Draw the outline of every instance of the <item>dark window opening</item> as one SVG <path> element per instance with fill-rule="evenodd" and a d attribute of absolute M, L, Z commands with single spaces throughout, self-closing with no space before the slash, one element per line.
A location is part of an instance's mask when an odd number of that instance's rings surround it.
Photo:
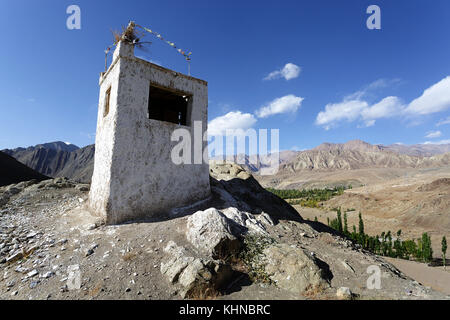
<path fill-rule="evenodd" d="M 148 118 L 163 121 L 169 122 L 181 125 L 187 125 L 188 119 L 188 108 L 191 97 L 190 95 L 184 93 L 172 91 L 153 86 L 150 86 L 150 90 L 148 108 Z"/>
<path fill-rule="evenodd" d="M 110 100 L 111 87 L 109 87 L 106 92 L 105 95 L 105 100 L 103 116 L 105 117 L 109 112 Z"/>

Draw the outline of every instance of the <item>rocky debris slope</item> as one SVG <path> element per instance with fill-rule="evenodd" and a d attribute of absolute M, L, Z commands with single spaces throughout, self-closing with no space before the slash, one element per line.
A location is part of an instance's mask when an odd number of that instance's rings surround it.
<path fill-rule="evenodd" d="M 161 265 L 161 271 L 167 280 L 175 286 L 184 298 L 202 298 L 223 294 L 227 297 L 248 298 L 247 288 L 233 292 L 233 285 L 238 283 L 244 277 L 255 285 L 275 288 L 283 292 L 283 297 L 310 298 L 318 299 L 325 298 L 351 299 L 356 298 L 444 298 L 439 293 L 435 293 L 406 277 L 394 267 L 336 234 L 325 226 L 318 223 L 307 223 L 298 216 L 291 216 L 291 210 L 276 200 L 272 201 L 272 207 L 266 209 L 274 214 L 275 219 L 261 208 L 271 198 L 262 199 L 266 194 L 259 184 L 240 166 L 231 163 L 219 164 L 215 162 L 210 164 L 214 198 L 217 206 L 195 212 L 186 219 L 184 247 L 170 241 L 165 251 L 170 252 Z M 379 270 L 385 286 L 383 291 L 367 289 L 368 269 L 369 265 Z M 255 203 L 259 203 L 253 213 L 246 211 L 250 208 L 255 209 Z"/>
<path fill-rule="evenodd" d="M 283 201 L 268 193 L 241 167 L 231 164 L 213 164 L 211 168 L 212 198 L 188 208 L 181 208 L 176 217 L 163 221 L 144 221 L 111 226 L 103 224 L 86 210 L 85 203 L 89 186 L 64 179 L 47 180 L 39 183 L 33 182 L 1 188 L 0 195 L 8 194 L 8 199 L 0 207 L 0 299 L 171 299 L 194 298 L 241 299 L 373 299 L 444 299 L 449 297 L 431 290 L 408 278 L 382 259 L 365 251 L 321 224 L 304 221 Z M 368 289 L 369 267 L 380 269 L 380 289 Z"/>

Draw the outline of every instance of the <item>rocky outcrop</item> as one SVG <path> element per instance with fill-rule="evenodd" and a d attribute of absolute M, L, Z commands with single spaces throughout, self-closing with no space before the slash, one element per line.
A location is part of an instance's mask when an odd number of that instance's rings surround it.
<path fill-rule="evenodd" d="M 319 267 L 316 258 L 301 248 L 290 246 L 286 244 L 275 244 L 264 249 L 261 259 L 261 263 L 268 277 L 278 286 L 294 293 L 302 294 L 309 288 L 328 287 L 329 285 L 326 279 L 327 276 L 325 270 Z"/>
<path fill-rule="evenodd" d="M 175 242 L 170 241 L 164 250 L 168 255 L 165 261 L 161 262 L 161 273 L 166 277 L 169 282 L 178 286 L 180 295 L 184 298 L 204 298 L 209 296 L 213 296 L 228 283 L 232 275 L 232 270 L 228 265 L 224 264 L 219 261 L 211 259 L 204 259 L 192 256 L 188 252 L 184 247 L 180 247 Z"/>
<path fill-rule="evenodd" d="M 187 219 L 187 225 L 186 238 L 204 258 L 200 259 L 188 255 L 186 249 L 177 246 L 171 241 L 164 251 L 170 253 L 170 258 L 161 265 L 161 271 L 171 283 L 178 282 L 183 288 L 196 291 L 200 288 L 216 288 L 220 285 L 216 283 L 221 273 L 217 270 L 232 269 L 227 263 L 229 257 L 237 258 L 242 250 L 246 250 L 256 255 L 247 261 L 248 267 L 263 273 L 278 287 L 296 294 L 302 294 L 306 289 L 328 286 L 327 273 L 319 265 L 316 258 L 302 249 L 284 244 L 275 243 L 262 249 L 263 245 L 257 249 L 251 248 L 245 248 L 245 237 L 251 235 L 257 238 L 269 237 L 266 227 L 274 225 L 271 219 L 266 213 L 259 219 L 250 213 L 241 211 L 234 207 L 230 207 L 220 211 L 214 208 L 196 212 Z M 216 259 L 220 260 L 223 264 L 217 264 Z M 272 243 L 264 240 L 260 243 Z"/>
<path fill-rule="evenodd" d="M 240 247 L 239 235 L 246 231 L 243 226 L 228 218 L 225 215 L 214 208 L 211 208 L 204 211 L 199 211 L 188 218 L 186 237 L 200 252 L 211 256 L 214 258 L 225 257 L 237 253 Z"/>
<path fill-rule="evenodd" d="M 196 296 L 203 290 L 217 290 L 221 285 L 222 279 L 230 276 L 233 263 L 242 260 L 252 274 L 262 273 L 268 276 L 272 282 L 281 288 L 296 294 L 304 292 L 308 288 L 327 286 L 326 273 L 319 265 L 316 259 L 299 248 L 277 243 L 271 240 L 268 229 L 275 227 L 277 218 L 289 217 L 294 220 L 302 220 L 295 211 L 282 200 L 263 189 L 256 180 L 241 167 L 233 163 L 211 165 L 211 175 L 213 183 L 213 195 L 222 201 L 220 209 L 213 207 L 195 212 L 186 219 L 186 238 L 193 248 L 192 253 L 170 241 L 165 249 L 168 258 L 161 264 L 161 273 L 172 283 L 181 287 L 181 296 Z M 257 239 L 255 243 L 246 239 Z M 255 208 L 254 213 L 247 211 Z"/>
<path fill-rule="evenodd" d="M 263 214 L 258 218 L 247 212 L 241 211 L 234 207 L 229 207 L 220 211 L 215 208 L 210 208 L 203 211 L 198 211 L 188 218 L 186 236 L 189 242 L 202 253 L 215 258 L 224 258 L 238 253 L 241 247 L 241 241 L 242 237 L 249 233 L 267 235 L 265 224 L 273 226 L 273 222 L 268 214 Z"/>
<path fill-rule="evenodd" d="M 239 165 L 232 163 L 223 163 L 212 161 L 210 163 L 211 188 L 213 193 L 223 200 L 224 206 L 228 207 L 233 206 L 242 211 L 245 211 L 257 215 L 265 213 L 275 222 L 279 219 L 291 219 L 302 220 L 297 211 L 283 200 L 272 193 L 264 189 L 256 180 L 252 175 L 247 172 Z"/>

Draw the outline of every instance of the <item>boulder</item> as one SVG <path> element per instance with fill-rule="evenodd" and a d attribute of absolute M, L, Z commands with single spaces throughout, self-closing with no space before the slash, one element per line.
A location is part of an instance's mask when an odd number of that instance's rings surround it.
<path fill-rule="evenodd" d="M 179 278 L 179 284 L 183 286 L 183 289 L 179 292 L 183 298 L 205 298 L 209 296 L 214 296 L 219 290 L 223 289 L 233 276 L 233 272 L 230 266 L 217 261 L 199 259 L 197 258 L 184 269 Z"/>
<path fill-rule="evenodd" d="M 250 233 L 252 232 L 260 234 L 267 234 L 265 226 L 253 215 L 247 212 L 241 211 L 234 207 L 230 207 L 221 211 L 225 216 L 241 226 L 247 228 Z"/>
<path fill-rule="evenodd" d="M 194 261 L 194 258 L 187 255 L 187 252 L 185 248 L 177 246 L 173 241 L 170 241 L 166 247 L 165 246 L 164 252 L 168 253 L 168 258 L 161 263 L 160 272 L 166 277 L 170 283 L 174 283 L 178 281 L 179 276 L 188 265 Z"/>
<path fill-rule="evenodd" d="M 261 262 L 268 277 L 279 287 L 297 294 L 302 294 L 307 289 L 313 287 L 328 287 L 329 285 L 324 271 L 318 265 L 316 259 L 301 248 L 290 246 L 286 244 L 274 244 L 264 249 Z"/>
<path fill-rule="evenodd" d="M 220 262 L 208 259 L 195 258 L 189 255 L 188 251 L 184 248 L 177 245 L 171 240 L 164 250 L 168 255 L 166 262 L 161 263 L 161 273 L 173 284 L 180 286 L 179 294 L 184 298 L 204 298 L 213 296 L 229 282 L 233 275 L 231 267 Z"/>
<path fill-rule="evenodd" d="M 267 213 L 263 212 L 261 214 L 256 216 L 256 219 L 262 223 L 263 224 L 273 226 L 275 225 L 274 222 L 271 217 Z"/>
<path fill-rule="evenodd" d="M 210 164 L 210 182 L 213 193 L 218 194 L 221 199 L 225 201 L 227 206 L 234 206 L 244 210 L 253 214 L 259 214 L 264 212 L 270 216 L 271 220 L 277 223 L 279 219 L 288 219 L 302 221 L 301 217 L 295 209 L 286 202 L 272 193 L 262 187 L 254 177 L 240 166 L 233 163 L 221 163 L 213 160 Z M 220 188 L 228 192 L 225 198 L 224 192 L 219 192 Z M 228 202 L 226 198 L 231 198 L 233 202 Z"/>
<path fill-rule="evenodd" d="M 238 238 L 242 234 L 246 232 L 245 228 L 243 226 L 228 218 L 221 212 L 214 208 L 210 208 L 204 211 L 198 211 L 188 218 L 186 236 L 189 242 L 190 242 L 202 253 L 215 259 L 220 258 L 224 258 L 237 253 L 241 247 L 241 243 Z"/>

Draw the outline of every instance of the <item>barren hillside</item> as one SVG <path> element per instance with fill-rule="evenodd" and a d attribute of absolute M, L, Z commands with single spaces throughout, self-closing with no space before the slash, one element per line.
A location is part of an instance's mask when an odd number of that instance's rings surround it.
<path fill-rule="evenodd" d="M 18 186 L 19 192 L 8 196 L 8 202 L 1 207 L 0 234 L 0 298 L 5 299 L 169 299 L 194 298 L 245 299 L 449 299 L 446 295 L 422 286 L 379 257 L 365 251 L 320 223 L 306 222 L 286 203 L 263 189 L 250 174 L 234 164 L 212 164 L 211 169 L 212 198 L 171 212 L 172 220 L 144 221 L 112 226 L 104 225 L 99 218 L 91 215 L 85 208 L 88 187 L 62 178 Z M 368 266 L 380 268 L 382 287 L 376 290 L 367 288 Z M 8 193 L 9 187 L 0 189 L 1 193 Z"/>

